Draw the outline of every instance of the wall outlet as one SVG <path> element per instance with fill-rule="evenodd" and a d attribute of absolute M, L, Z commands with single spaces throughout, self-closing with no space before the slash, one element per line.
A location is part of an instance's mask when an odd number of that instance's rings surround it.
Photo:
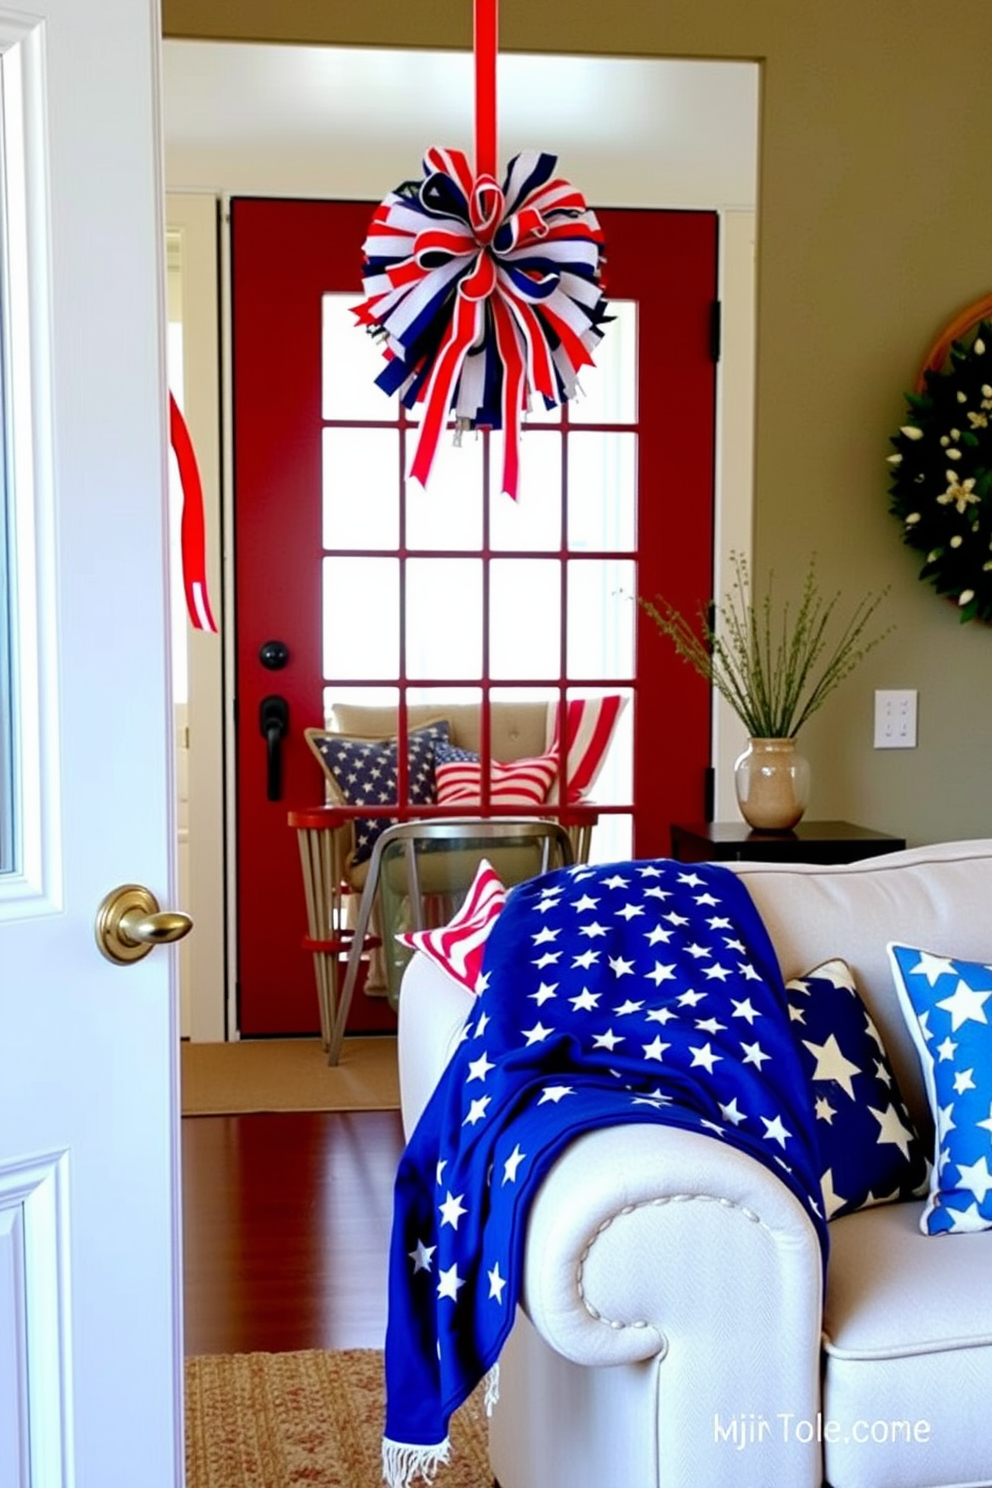
<path fill-rule="evenodd" d="M 917 690 L 876 690 L 874 696 L 875 701 L 874 720 L 874 747 L 878 749 L 897 748 L 915 748 L 917 744 Z"/>

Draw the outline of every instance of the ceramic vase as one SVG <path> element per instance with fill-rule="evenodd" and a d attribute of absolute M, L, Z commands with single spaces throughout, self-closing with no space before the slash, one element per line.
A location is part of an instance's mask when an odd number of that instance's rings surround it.
<path fill-rule="evenodd" d="M 755 830 L 782 831 L 792 828 L 802 819 L 808 800 L 810 773 L 808 760 L 797 749 L 793 738 L 773 739 L 751 738 L 746 749 L 735 762 L 735 786 L 739 808 L 746 822 Z"/>

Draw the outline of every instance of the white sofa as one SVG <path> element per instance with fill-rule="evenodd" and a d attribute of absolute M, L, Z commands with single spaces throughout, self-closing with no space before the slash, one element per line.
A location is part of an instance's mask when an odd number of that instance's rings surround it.
<path fill-rule="evenodd" d="M 608 1128 L 577 1139 L 547 1175 L 531 1209 L 522 1308 L 501 1362 L 501 1395 L 491 1423 L 491 1461 L 500 1488 L 821 1488 L 957 1488 L 992 1483 L 992 1232 L 924 1237 L 916 1201 L 872 1207 L 833 1221 L 825 1296 L 818 1239 L 802 1206 L 769 1169 L 722 1143 L 674 1127 L 643 1125 Z M 929 1154 L 933 1133 L 920 1065 L 893 986 L 885 945 L 893 939 L 949 956 L 992 962 L 992 840 L 923 847 L 842 867 L 735 864 L 766 922 L 787 980 L 835 956 L 846 959 L 875 1021 Z M 455 1045 L 471 996 L 419 954 L 402 982 L 399 1037 L 402 1111 L 409 1133 Z"/>

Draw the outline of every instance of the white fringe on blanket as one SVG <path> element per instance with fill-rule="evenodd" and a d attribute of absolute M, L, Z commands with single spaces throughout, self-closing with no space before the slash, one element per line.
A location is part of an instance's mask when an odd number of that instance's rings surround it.
<path fill-rule="evenodd" d="M 411 1488 L 416 1478 L 421 1477 L 427 1483 L 433 1482 L 438 1466 L 450 1463 L 450 1439 L 446 1437 L 442 1442 L 434 1445 L 414 1445 L 395 1442 L 384 1436 L 382 1444 L 382 1475 L 389 1488 Z"/>
<path fill-rule="evenodd" d="M 438 1467 L 450 1462 L 450 1438 L 446 1437 L 439 1445 L 419 1446 L 395 1442 L 384 1436 L 382 1444 L 382 1475 L 389 1488 L 411 1488 L 418 1475 L 427 1483 L 433 1482 Z M 491 1416 L 499 1400 L 500 1366 L 497 1361 L 484 1377 L 484 1406 L 487 1416 Z"/>

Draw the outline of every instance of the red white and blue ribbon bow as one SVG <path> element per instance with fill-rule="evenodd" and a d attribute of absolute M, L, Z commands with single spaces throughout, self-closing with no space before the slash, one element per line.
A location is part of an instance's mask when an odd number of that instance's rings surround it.
<path fill-rule="evenodd" d="M 405 406 L 425 405 L 411 475 L 425 486 L 449 411 L 460 428 L 484 426 L 505 430 L 502 490 L 516 498 L 519 473 L 518 434 L 532 392 L 540 394 L 550 409 L 575 395 L 580 368 L 591 365 L 607 314 L 601 287 L 601 228 L 578 189 L 556 175 L 557 157 L 538 151 L 522 152 L 510 162 L 502 187 L 489 172 L 474 173 L 462 151 L 431 147 L 424 156 L 422 181 L 402 184 L 376 209 L 364 245 L 363 278 L 367 299 L 354 310 L 359 322 L 385 338 L 386 366 L 375 382 L 389 394 L 398 393 Z"/>

